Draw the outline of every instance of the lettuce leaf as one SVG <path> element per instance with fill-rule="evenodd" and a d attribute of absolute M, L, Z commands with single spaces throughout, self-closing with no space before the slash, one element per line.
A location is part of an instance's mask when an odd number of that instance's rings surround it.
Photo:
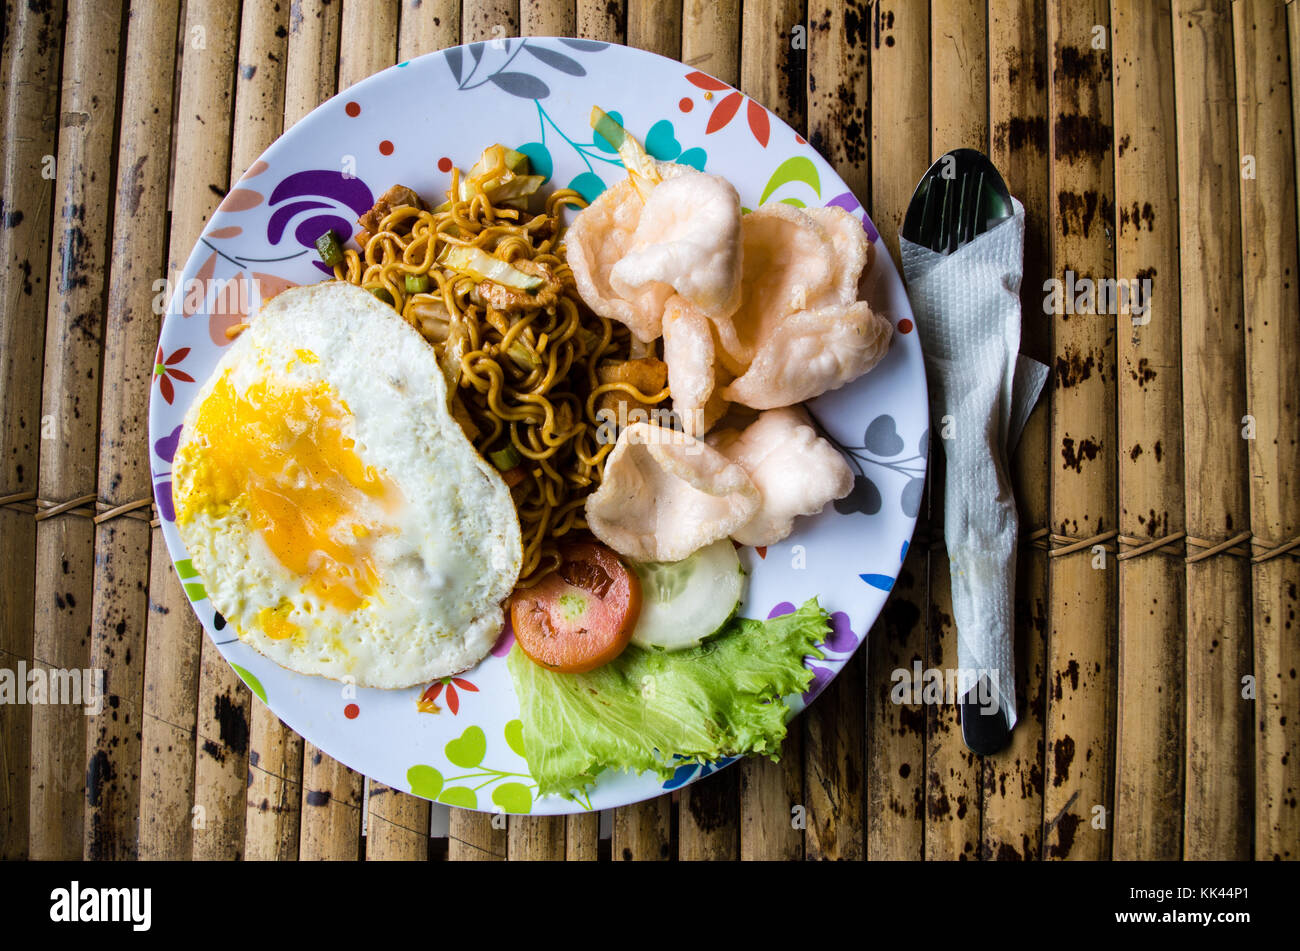
<path fill-rule="evenodd" d="M 823 656 L 815 646 L 829 634 L 829 616 L 813 598 L 793 613 L 764 621 L 734 618 L 721 633 L 693 649 L 669 653 L 630 646 L 613 662 L 586 674 L 560 674 L 535 664 L 518 648 L 510 650 L 508 665 L 520 703 L 525 757 L 542 794 L 560 794 L 570 799 L 606 769 L 652 771 L 666 780 L 683 761 L 708 761 L 724 756 L 763 754 L 777 761 L 789 711 L 782 697 L 804 691 L 814 677 L 802 658 Z"/>

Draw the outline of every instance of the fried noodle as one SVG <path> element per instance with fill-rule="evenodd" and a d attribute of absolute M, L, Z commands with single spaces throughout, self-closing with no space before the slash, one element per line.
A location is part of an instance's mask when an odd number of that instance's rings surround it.
<path fill-rule="evenodd" d="M 518 587 L 530 587 L 559 565 L 558 545 L 569 533 L 586 529 L 584 501 L 599 486 L 612 440 L 604 439 L 596 402 L 603 393 L 619 392 L 648 405 L 666 401 L 669 390 L 646 394 L 626 383 L 601 383 L 596 370 L 602 360 L 630 358 L 631 335 L 627 328 L 592 312 L 580 299 L 560 241 L 562 208 L 586 206 L 579 193 L 569 189 L 554 190 L 546 199 L 544 213 L 533 216 L 514 208 L 495 206 L 482 186 L 503 171 L 498 167 L 466 179 L 468 198 L 461 198 L 460 175 L 454 170 L 447 203 L 432 211 L 405 204 L 391 209 L 372 233 L 361 233 L 361 252 L 349 248 L 334 269 L 336 279 L 367 288 L 382 298 L 381 287 L 400 314 L 434 345 L 454 391 L 453 412 L 485 459 L 512 446 L 522 462 L 506 473 L 523 531 L 523 560 Z M 472 246 L 533 275 L 545 276 L 547 286 L 535 295 L 513 290 L 509 306 L 501 310 L 487 298 L 500 288 L 437 263 L 445 247 Z M 429 278 L 424 292 L 407 293 L 406 277 Z"/>

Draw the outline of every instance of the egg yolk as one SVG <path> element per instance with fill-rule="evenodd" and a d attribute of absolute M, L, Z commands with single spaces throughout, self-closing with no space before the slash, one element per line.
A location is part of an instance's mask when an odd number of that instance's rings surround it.
<path fill-rule="evenodd" d="M 379 584 L 372 553 L 386 514 L 396 511 L 404 500 L 399 487 L 384 473 L 362 462 L 345 427 L 353 415 L 328 382 L 303 385 L 259 381 L 237 393 L 226 372 L 200 408 L 196 422 L 196 438 L 187 443 L 176 465 L 192 467 L 193 477 L 184 498 L 178 498 L 177 521 L 186 522 L 201 510 L 223 515 L 238 505 L 284 568 L 304 579 L 303 589 L 343 611 L 358 609 Z M 293 632 L 286 617 L 264 625 L 270 637 L 287 637 Z M 381 522 L 380 527 L 367 522 L 367 516 Z"/>

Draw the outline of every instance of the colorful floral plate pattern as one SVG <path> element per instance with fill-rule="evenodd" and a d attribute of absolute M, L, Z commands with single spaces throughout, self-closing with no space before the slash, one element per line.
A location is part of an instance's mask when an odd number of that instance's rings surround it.
<path fill-rule="evenodd" d="M 329 229 L 351 236 L 357 219 L 390 184 L 401 182 L 430 197 L 445 191 L 451 167 L 468 168 L 484 146 L 499 141 L 525 152 L 552 187 L 573 187 L 590 199 L 625 174 L 616 154 L 588 128 L 589 109 L 597 103 L 643 141 L 654 156 L 724 175 L 736 186 L 747 209 L 775 200 L 798 206 L 838 205 L 858 216 L 877 249 L 867 297 L 897 328 L 889 356 L 866 377 L 810 404 L 824 433 L 844 451 L 856 475 L 854 492 L 816 517 L 798 521 L 794 535 L 777 546 L 740 552 L 751 581 L 742 615 L 764 619 L 816 595 L 833 615 L 833 627 L 808 694 L 787 699 L 796 712 L 813 700 L 861 644 L 889 594 L 913 531 L 925 473 L 928 414 L 922 355 L 902 283 L 868 216 L 828 164 L 794 131 L 756 102 L 712 77 L 650 53 L 589 40 L 515 37 L 433 53 L 383 71 L 327 101 L 281 137 L 235 185 L 201 235 L 170 301 L 158 351 L 150 410 L 151 464 L 164 535 L 179 576 L 208 635 L 258 698 L 312 743 L 349 766 L 386 784 L 453 805 L 489 811 L 552 814 L 620 806 L 678 788 L 730 763 L 683 764 L 666 783 L 653 776 L 606 773 L 577 804 L 554 796 L 539 799 L 522 752 L 518 705 L 504 660 L 514 641 L 508 628 L 489 657 L 472 670 L 434 685 L 395 691 L 364 689 L 288 672 L 241 643 L 212 606 L 176 532 L 171 495 L 171 465 L 186 408 L 228 344 L 225 332 L 278 290 L 327 277 L 312 248 L 317 237 Z"/>

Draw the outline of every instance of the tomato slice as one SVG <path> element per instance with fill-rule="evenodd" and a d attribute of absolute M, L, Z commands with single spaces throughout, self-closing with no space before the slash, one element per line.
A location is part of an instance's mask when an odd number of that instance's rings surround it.
<path fill-rule="evenodd" d="M 641 582 L 608 547 L 592 541 L 569 544 L 560 550 L 561 566 L 533 587 L 517 591 L 511 598 L 511 618 L 517 644 L 534 662 L 561 673 L 581 673 L 600 667 L 617 657 L 629 642 L 641 609 Z"/>

